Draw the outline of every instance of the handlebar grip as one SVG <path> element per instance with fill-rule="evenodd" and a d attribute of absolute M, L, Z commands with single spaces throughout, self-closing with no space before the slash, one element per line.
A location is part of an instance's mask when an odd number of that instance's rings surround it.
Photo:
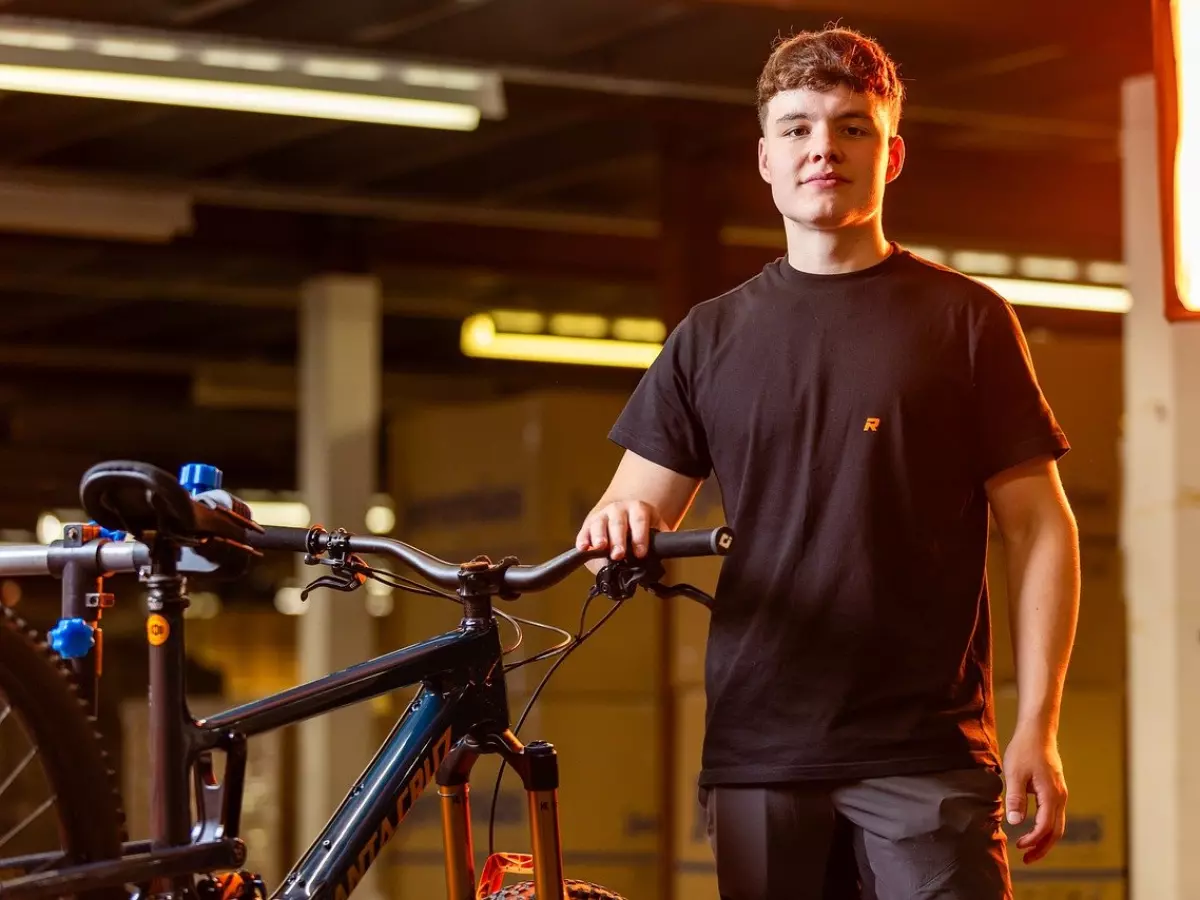
<path fill-rule="evenodd" d="M 673 558 L 727 555 L 734 545 L 734 532 L 727 526 L 719 526 L 712 529 L 697 529 L 674 532 L 653 532 L 651 536 L 651 552 L 661 558 Z"/>
<path fill-rule="evenodd" d="M 308 551 L 308 539 L 309 529 L 283 526 L 264 526 L 261 533 L 247 529 L 245 537 L 246 544 L 259 550 L 286 551 L 303 553 Z"/>

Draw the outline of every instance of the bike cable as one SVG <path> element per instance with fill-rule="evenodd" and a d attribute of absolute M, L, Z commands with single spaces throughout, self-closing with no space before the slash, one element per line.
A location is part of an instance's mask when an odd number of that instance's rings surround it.
<path fill-rule="evenodd" d="M 521 715 L 513 726 L 513 734 L 518 735 L 521 727 L 539 696 L 551 677 L 568 656 L 610 619 L 625 602 L 616 600 L 597 622 L 585 631 L 587 611 L 593 599 L 599 594 L 594 587 L 585 601 L 581 612 L 579 632 L 572 636 L 572 641 L 566 648 L 558 652 L 558 657 L 546 672 L 531 695 Z M 488 834 L 488 857 L 494 853 L 494 835 L 496 810 L 503 777 L 507 764 L 505 760 L 501 759 L 496 779 L 490 806 Z M 543 653 L 511 665 L 505 669 L 506 672 L 541 658 L 546 658 L 547 653 Z"/>
<path fill-rule="evenodd" d="M 623 604 L 625 600 L 616 600 L 597 622 L 585 630 L 588 608 L 601 591 L 593 586 L 582 606 L 578 631 L 574 634 L 560 627 L 507 614 L 493 607 L 493 613 L 513 626 L 517 636 L 514 645 L 502 649 L 502 654 L 507 655 L 516 650 L 523 642 L 522 624 L 556 632 L 564 636 L 564 640 L 551 647 L 504 667 L 505 673 L 535 662 L 557 657 L 538 683 L 513 728 L 513 734 L 517 735 L 539 697 L 553 675 L 566 659 L 612 617 Z M 399 574 L 360 563 L 354 567 L 360 573 L 390 587 L 420 595 L 439 597 L 458 604 L 462 603 L 455 594 L 425 585 Z M 489 857 L 494 851 L 495 817 L 502 780 L 507 764 L 505 760 L 501 759 L 490 804 L 488 838 Z"/>

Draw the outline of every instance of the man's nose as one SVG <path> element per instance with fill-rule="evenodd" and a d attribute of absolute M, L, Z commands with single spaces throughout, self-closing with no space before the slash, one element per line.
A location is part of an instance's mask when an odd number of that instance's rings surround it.
<path fill-rule="evenodd" d="M 841 153 L 837 140 L 831 129 L 822 124 L 813 129 L 810 145 L 810 153 L 815 161 L 836 161 L 840 159 Z"/>

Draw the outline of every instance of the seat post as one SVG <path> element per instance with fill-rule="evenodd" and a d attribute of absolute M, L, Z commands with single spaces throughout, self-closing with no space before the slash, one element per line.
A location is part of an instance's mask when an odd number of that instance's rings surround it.
<path fill-rule="evenodd" d="M 177 571 L 179 547 L 171 541 L 156 540 L 152 549 L 150 574 L 145 578 L 148 588 L 146 631 L 149 648 L 149 730 L 151 774 L 151 835 L 156 848 L 185 845 L 190 842 L 191 818 L 189 806 L 189 765 L 186 732 L 185 655 L 183 613 L 188 604 L 184 591 L 186 581 Z"/>

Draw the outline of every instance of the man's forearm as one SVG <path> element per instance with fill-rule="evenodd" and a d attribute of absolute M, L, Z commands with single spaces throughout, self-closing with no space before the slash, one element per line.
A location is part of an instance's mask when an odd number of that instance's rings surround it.
<path fill-rule="evenodd" d="M 1075 635 L 1079 604 L 1079 556 L 1077 531 L 1070 513 L 1064 510 L 1063 514 L 1044 517 L 1020 534 L 1005 537 L 1009 594 L 1010 620 L 1018 687 L 1017 728 L 1034 727 L 1057 731 L 1063 685 Z"/>

